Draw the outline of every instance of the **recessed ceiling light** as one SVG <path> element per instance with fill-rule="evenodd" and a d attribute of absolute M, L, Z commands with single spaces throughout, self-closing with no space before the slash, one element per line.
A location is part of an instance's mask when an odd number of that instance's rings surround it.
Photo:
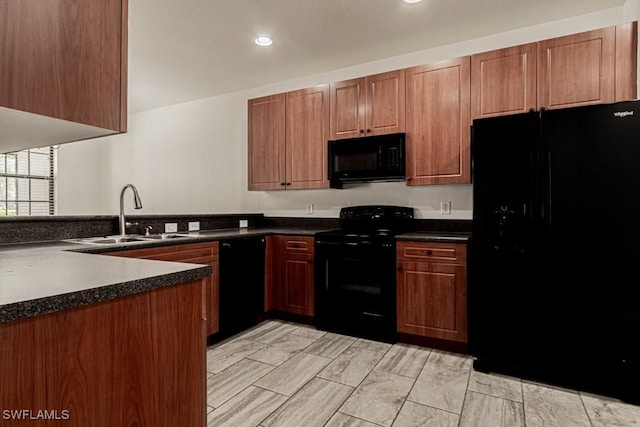
<path fill-rule="evenodd" d="M 404 0 L 404 2 L 410 4 L 418 3 L 422 0 Z"/>
<path fill-rule="evenodd" d="M 257 45 L 262 46 L 270 46 L 273 42 L 271 38 L 266 36 L 259 36 L 254 40 Z"/>

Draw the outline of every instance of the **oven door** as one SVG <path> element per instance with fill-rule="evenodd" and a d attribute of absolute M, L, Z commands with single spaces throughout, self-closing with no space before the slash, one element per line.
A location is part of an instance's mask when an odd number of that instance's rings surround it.
<path fill-rule="evenodd" d="M 396 292 L 395 243 L 376 244 L 370 243 L 333 243 L 317 240 L 315 248 L 315 319 L 317 327 L 330 331 L 391 342 L 397 341 L 396 322 Z"/>

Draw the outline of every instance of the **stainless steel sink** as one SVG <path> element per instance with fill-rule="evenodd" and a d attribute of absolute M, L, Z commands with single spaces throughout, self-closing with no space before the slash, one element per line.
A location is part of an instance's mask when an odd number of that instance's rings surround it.
<path fill-rule="evenodd" d="M 107 236 L 105 237 L 92 238 L 72 239 L 71 241 L 79 243 L 93 244 L 100 245 L 119 244 L 133 242 L 143 242 L 147 240 L 137 236 Z"/>

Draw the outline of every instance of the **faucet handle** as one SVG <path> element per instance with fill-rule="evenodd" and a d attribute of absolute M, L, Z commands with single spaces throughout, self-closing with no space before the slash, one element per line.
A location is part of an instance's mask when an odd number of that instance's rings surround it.
<path fill-rule="evenodd" d="M 140 224 L 137 222 L 134 223 L 130 222 L 126 221 L 128 222 L 125 222 L 125 226 L 127 227 L 136 226 Z"/>
<path fill-rule="evenodd" d="M 150 230 L 154 229 L 153 228 L 152 226 L 148 226 L 146 227 L 145 228 L 145 236 L 149 236 L 150 234 Z"/>

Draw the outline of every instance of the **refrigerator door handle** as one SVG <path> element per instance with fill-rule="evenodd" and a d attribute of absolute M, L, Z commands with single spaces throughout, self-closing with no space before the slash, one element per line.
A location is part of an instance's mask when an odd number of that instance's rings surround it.
<path fill-rule="evenodd" d="M 546 153 L 546 187 L 545 201 L 546 211 L 545 217 L 548 225 L 551 226 L 552 222 L 552 175 L 551 168 L 552 162 L 551 153 L 550 151 Z"/>

